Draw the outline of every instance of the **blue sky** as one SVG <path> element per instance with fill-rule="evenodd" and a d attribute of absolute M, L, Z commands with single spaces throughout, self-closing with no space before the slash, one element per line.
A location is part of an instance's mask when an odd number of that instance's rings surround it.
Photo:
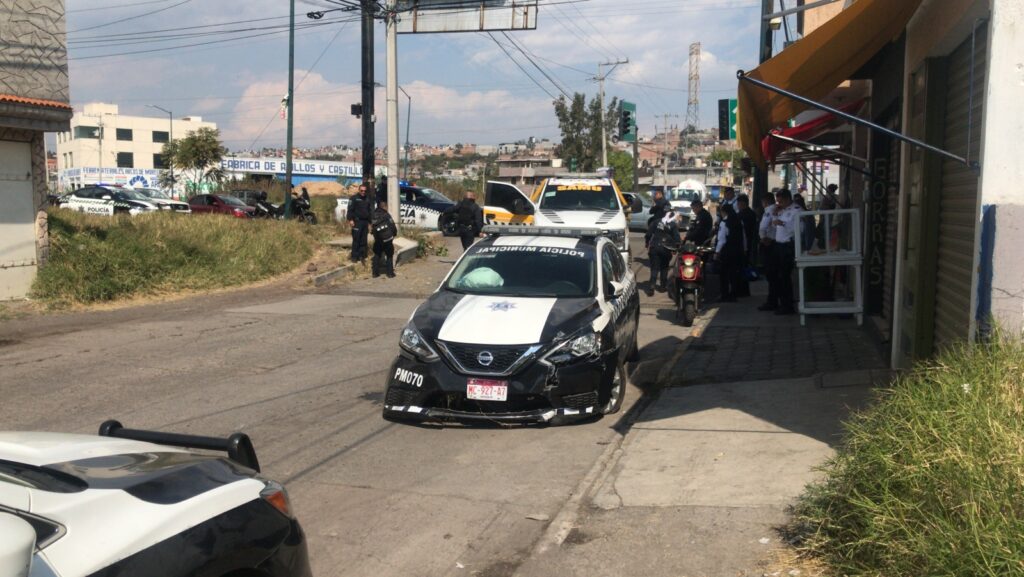
<path fill-rule="evenodd" d="M 285 123 L 277 113 L 287 85 L 287 0 L 66 0 L 72 105 L 99 101 L 118 104 L 123 114 L 158 115 L 147 103 L 172 110 L 176 117 L 192 115 L 216 122 L 229 149 L 284 145 Z M 537 30 L 508 33 L 539 59 L 535 60 L 566 90 L 596 94 L 597 62 L 629 57 L 630 64 L 619 67 L 606 84 L 606 95 L 637 102 L 640 134 L 652 135 L 663 114 L 679 115 L 668 122 L 682 124 L 686 111 L 689 43 L 702 42 L 701 125 L 716 126 L 717 99 L 735 96 L 735 70 L 752 68 L 756 61 L 758 0 L 540 0 Z M 464 142 L 491 144 L 531 137 L 559 139 L 549 94 L 532 82 L 486 34 L 400 35 L 399 39 L 399 82 L 412 97 L 411 142 L 434 144 Z M 344 12 L 329 12 L 319 22 L 306 18 L 306 12 L 332 7 L 328 0 L 298 0 L 296 44 L 296 89 L 295 144 L 301 146 L 359 142 L 359 120 L 349 115 L 349 105 L 359 100 L 359 24 Z M 384 82 L 384 26 L 376 26 L 376 80 Z M 520 63 L 553 95 L 559 92 L 526 59 L 509 47 Z M 378 90 L 378 146 L 384 139 L 384 92 Z M 402 140 L 404 140 L 406 99 L 400 95 Z M 494 35 L 502 44 L 510 43 L 499 32 Z M 251 29 L 228 35 L 226 29 Z M 167 47 L 175 49 L 132 54 Z"/>

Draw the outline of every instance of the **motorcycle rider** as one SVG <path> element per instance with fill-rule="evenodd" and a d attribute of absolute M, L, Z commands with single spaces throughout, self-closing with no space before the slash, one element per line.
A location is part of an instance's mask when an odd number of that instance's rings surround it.
<path fill-rule="evenodd" d="M 468 248 L 480 234 L 483 227 L 483 210 L 476 202 L 475 192 L 467 191 L 464 197 L 460 202 L 445 210 L 444 214 L 454 214 L 458 232 L 464 250 Z"/>
<path fill-rule="evenodd" d="M 685 238 L 685 242 L 693 242 L 696 246 L 701 246 L 711 237 L 713 226 L 712 218 L 709 212 L 703 208 L 702 200 L 696 199 L 691 202 L 692 215 Z"/>
<path fill-rule="evenodd" d="M 394 278 L 394 239 L 397 234 L 397 227 L 389 212 L 386 199 L 381 199 L 373 214 L 371 229 L 374 239 L 373 248 L 372 271 L 373 277 L 379 277 L 382 272 L 386 272 L 388 278 Z"/>
<path fill-rule="evenodd" d="M 346 218 L 352 230 L 352 245 L 350 258 L 352 262 L 364 262 L 367 256 L 367 236 L 371 218 L 370 202 L 367 196 L 367 188 L 365 184 L 360 184 L 357 195 L 350 199 Z"/>

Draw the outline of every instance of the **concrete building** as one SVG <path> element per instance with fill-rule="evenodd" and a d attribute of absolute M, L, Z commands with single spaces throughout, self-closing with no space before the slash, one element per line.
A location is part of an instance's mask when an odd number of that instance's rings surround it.
<path fill-rule="evenodd" d="M 806 23 L 818 27 L 747 75 L 772 85 L 833 106 L 865 100 L 855 115 L 901 135 L 897 137 L 876 128 L 843 124 L 811 138 L 815 143 L 836 146 L 844 166 L 839 179 L 842 201 L 861 211 L 864 225 L 864 310 L 890 349 L 892 366 L 905 367 L 955 344 L 985 339 L 996 322 L 1015 335 L 1024 327 L 1024 262 L 1019 258 L 1024 232 L 1017 220 L 1024 218 L 1024 164 L 1017 159 L 1017 144 L 1024 135 L 1024 63 L 1024 13 L 1018 0 L 859 0 L 833 4 L 826 18 L 807 18 Z M 807 107 L 741 80 L 740 95 L 745 148 L 755 161 L 760 158 L 762 141 L 772 129 L 799 115 Z M 813 69 L 815 74 L 794 74 Z"/>
<path fill-rule="evenodd" d="M 172 119 L 172 115 L 156 116 L 137 116 L 121 115 L 116 104 L 88 103 L 72 116 L 70 129 L 57 134 L 58 187 L 62 190 L 74 189 L 84 185 L 101 182 L 142 186 L 156 186 L 160 171 L 166 168 L 161 156 L 162 147 L 172 137 L 177 140 L 202 127 L 216 129 L 216 124 L 195 116 Z"/>
<path fill-rule="evenodd" d="M 519 156 L 510 155 L 506 156 L 499 155 L 497 160 L 498 170 L 497 180 L 508 182 L 515 185 L 533 186 L 539 184 L 542 179 L 553 177 L 558 174 L 567 172 L 567 168 L 563 167 L 562 159 L 549 157 Z"/>
<path fill-rule="evenodd" d="M 72 111 L 70 107 L 66 43 L 64 0 L 0 0 L 0 14 L 4 17 L 0 30 L 0 300 L 22 298 L 27 295 L 39 267 L 45 264 L 48 251 L 48 232 L 45 208 L 47 191 L 47 163 L 43 133 L 68 130 Z"/>

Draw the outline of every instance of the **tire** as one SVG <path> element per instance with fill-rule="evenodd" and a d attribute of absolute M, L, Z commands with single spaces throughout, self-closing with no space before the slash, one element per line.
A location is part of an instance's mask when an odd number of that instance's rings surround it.
<path fill-rule="evenodd" d="M 317 225 L 317 220 L 316 215 L 310 212 L 305 214 L 304 214 L 302 218 L 305 223 L 312 225 Z"/>
<path fill-rule="evenodd" d="M 688 327 L 692 326 L 697 316 L 696 304 L 691 300 L 686 300 L 683 305 L 682 312 L 682 321 L 683 325 Z"/>
<path fill-rule="evenodd" d="M 620 360 L 617 365 L 615 374 L 607 392 L 605 396 L 606 397 L 601 407 L 601 413 L 607 415 L 617 413 L 623 405 L 628 383 L 628 375 L 623 364 Z"/>

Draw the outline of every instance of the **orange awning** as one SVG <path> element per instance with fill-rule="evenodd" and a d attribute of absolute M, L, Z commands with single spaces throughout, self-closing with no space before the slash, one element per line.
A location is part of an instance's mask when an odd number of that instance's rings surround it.
<path fill-rule="evenodd" d="M 864 65 L 888 43 L 899 36 L 922 0 L 859 0 L 826 23 L 746 75 L 813 100 L 821 100 Z M 771 129 L 781 126 L 808 107 L 804 104 L 741 80 L 738 87 L 738 135 L 741 145 L 755 164 L 764 168 L 765 162 L 760 148 L 761 140 Z"/>

